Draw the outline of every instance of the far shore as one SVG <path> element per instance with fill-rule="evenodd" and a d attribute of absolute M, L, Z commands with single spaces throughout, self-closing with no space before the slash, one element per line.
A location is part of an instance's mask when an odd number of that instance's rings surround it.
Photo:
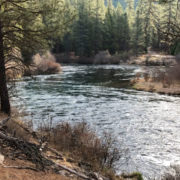
<path fill-rule="evenodd" d="M 164 84 L 160 82 L 146 81 L 143 79 L 145 78 L 142 78 L 136 81 L 132 82 L 132 85 L 133 89 L 141 91 L 151 92 L 156 93 L 170 95 L 180 95 L 180 82 L 176 82 L 171 85 L 172 86 L 166 87 L 162 85 Z"/>
<path fill-rule="evenodd" d="M 135 65 L 152 66 L 172 66 L 177 64 L 175 56 L 163 54 L 159 52 L 149 52 L 146 54 L 142 54 L 137 56 L 133 55 L 130 53 L 126 52 L 114 55 L 110 55 L 108 51 L 102 51 L 97 54 L 97 55 L 90 57 L 84 57 L 76 56 L 74 52 L 67 54 L 61 53 L 63 54 L 54 54 L 55 57 L 57 62 L 61 64 L 61 63 L 70 64 L 95 64 L 99 65 L 103 64 L 107 65 L 125 64 Z"/>

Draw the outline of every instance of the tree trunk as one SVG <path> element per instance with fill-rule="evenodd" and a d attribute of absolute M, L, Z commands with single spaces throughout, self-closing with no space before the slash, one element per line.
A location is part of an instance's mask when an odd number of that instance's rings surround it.
<path fill-rule="evenodd" d="M 10 105 L 8 92 L 6 78 L 5 65 L 4 48 L 3 41 L 2 26 L 1 19 L 0 21 L 0 95 L 1 107 L 1 111 L 7 114 L 10 114 L 11 108 L 10 110 Z"/>

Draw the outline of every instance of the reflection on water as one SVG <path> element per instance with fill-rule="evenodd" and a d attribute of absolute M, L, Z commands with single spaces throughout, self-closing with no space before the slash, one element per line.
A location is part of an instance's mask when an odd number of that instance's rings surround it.
<path fill-rule="evenodd" d="M 38 76 L 32 79 L 27 79 L 17 83 L 18 94 L 23 98 L 23 102 L 19 98 L 15 98 L 14 106 L 21 106 L 25 101 L 25 111 L 28 113 L 27 118 L 33 118 L 35 127 L 41 121 L 51 118 L 55 124 L 63 121 L 76 122 L 86 121 L 93 126 L 100 132 L 105 130 L 114 134 L 117 138 L 119 143 L 118 145 L 120 149 L 124 149 L 122 158 L 118 164 L 118 172 L 123 171 L 141 171 L 146 177 L 151 176 L 158 176 L 167 167 L 171 164 L 178 164 L 180 160 L 180 98 L 171 96 L 160 95 L 153 93 L 135 91 L 130 88 L 129 81 L 137 71 L 143 71 L 143 68 L 135 66 L 123 66 L 64 66 L 62 74 L 58 75 Z"/>

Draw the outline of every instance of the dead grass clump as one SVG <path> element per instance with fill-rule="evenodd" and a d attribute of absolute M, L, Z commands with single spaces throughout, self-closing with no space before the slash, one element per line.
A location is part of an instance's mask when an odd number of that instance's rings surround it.
<path fill-rule="evenodd" d="M 22 121 L 14 119 L 11 119 L 7 122 L 6 127 L 7 128 L 6 131 L 15 137 L 16 137 L 29 141 L 29 140 L 31 136 L 25 129 L 25 127 L 24 129 L 25 125 Z"/>
<path fill-rule="evenodd" d="M 48 52 L 44 55 L 37 54 L 33 56 L 33 63 L 34 63 L 36 67 L 33 73 L 36 74 L 55 74 L 60 72 L 61 71 L 61 67 L 59 63 L 57 63 L 54 56 L 49 52 Z"/>
<path fill-rule="evenodd" d="M 120 158 L 120 154 L 118 150 L 114 145 L 115 144 L 115 140 L 109 134 L 105 133 L 104 134 L 103 138 L 98 138 L 95 133 L 95 132 L 91 130 L 89 126 L 85 123 L 80 123 L 76 125 L 73 126 L 68 123 L 63 123 L 53 128 L 49 128 L 49 126 L 44 127 L 40 127 L 39 129 L 45 137 L 49 144 L 53 146 L 58 150 L 65 152 L 70 152 L 74 159 L 75 159 L 81 162 L 86 162 L 89 164 L 88 167 L 95 170 L 109 169 L 113 168 L 114 163 Z"/>
<path fill-rule="evenodd" d="M 174 86 L 174 82 L 178 79 L 175 77 L 176 72 L 174 73 L 173 74 L 174 69 L 173 71 L 171 70 L 175 68 L 173 67 L 174 68 L 169 68 L 168 70 L 164 72 L 160 71 L 155 72 L 155 73 L 152 79 L 154 83 L 155 82 L 159 82 L 162 83 L 162 87 L 165 88 L 170 88 L 173 84 Z"/>

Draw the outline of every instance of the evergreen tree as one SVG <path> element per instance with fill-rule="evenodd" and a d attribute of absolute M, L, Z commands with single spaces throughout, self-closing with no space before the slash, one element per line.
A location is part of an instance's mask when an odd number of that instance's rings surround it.
<path fill-rule="evenodd" d="M 116 49 L 116 44 L 114 40 L 115 40 L 115 20 L 114 16 L 115 14 L 115 10 L 111 0 L 109 0 L 108 3 L 105 17 L 104 24 L 104 43 L 103 41 L 104 46 L 103 49 L 105 49 L 109 50 L 111 54 L 115 53 Z"/>
<path fill-rule="evenodd" d="M 15 51 L 18 52 L 22 52 L 22 55 L 26 55 L 30 53 L 35 53 L 44 49 L 48 46 L 47 38 L 48 34 L 53 32 L 57 27 L 53 26 L 46 28 L 43 22 L 43 17 L 46 15 L 54 14 L 56 10 L 56 3 L 59 1 L 52 1 L 45 2 L 41 4 L 42 0 L 36 1 L 38 0 L 19 0 L 7 1 L 1 0 L 0 3 L 0 63 L 0 89 L 1 111 L 9 114 L 11 112 L 6 79 L 6 75 L 5 71 L 6 71 L 5 65 L 6 61 L 13 61 L 25 63 L 24 59 L 17 55 L 17 53 L 11 53 Z M 61 11 L 62 14 L 65 11 Z"/>
<path fill-rule="evenodd" d="M 144 41 L 143 36 L 142 21 L 139 15 L 139 10 L 136 11 L 136 16 L 134 25 L 133 38 L 132 36 L 133 42 L 133 50 L 136 55 L 140 52 L 142 52 L 144 49 L 145 44 Z"/>

